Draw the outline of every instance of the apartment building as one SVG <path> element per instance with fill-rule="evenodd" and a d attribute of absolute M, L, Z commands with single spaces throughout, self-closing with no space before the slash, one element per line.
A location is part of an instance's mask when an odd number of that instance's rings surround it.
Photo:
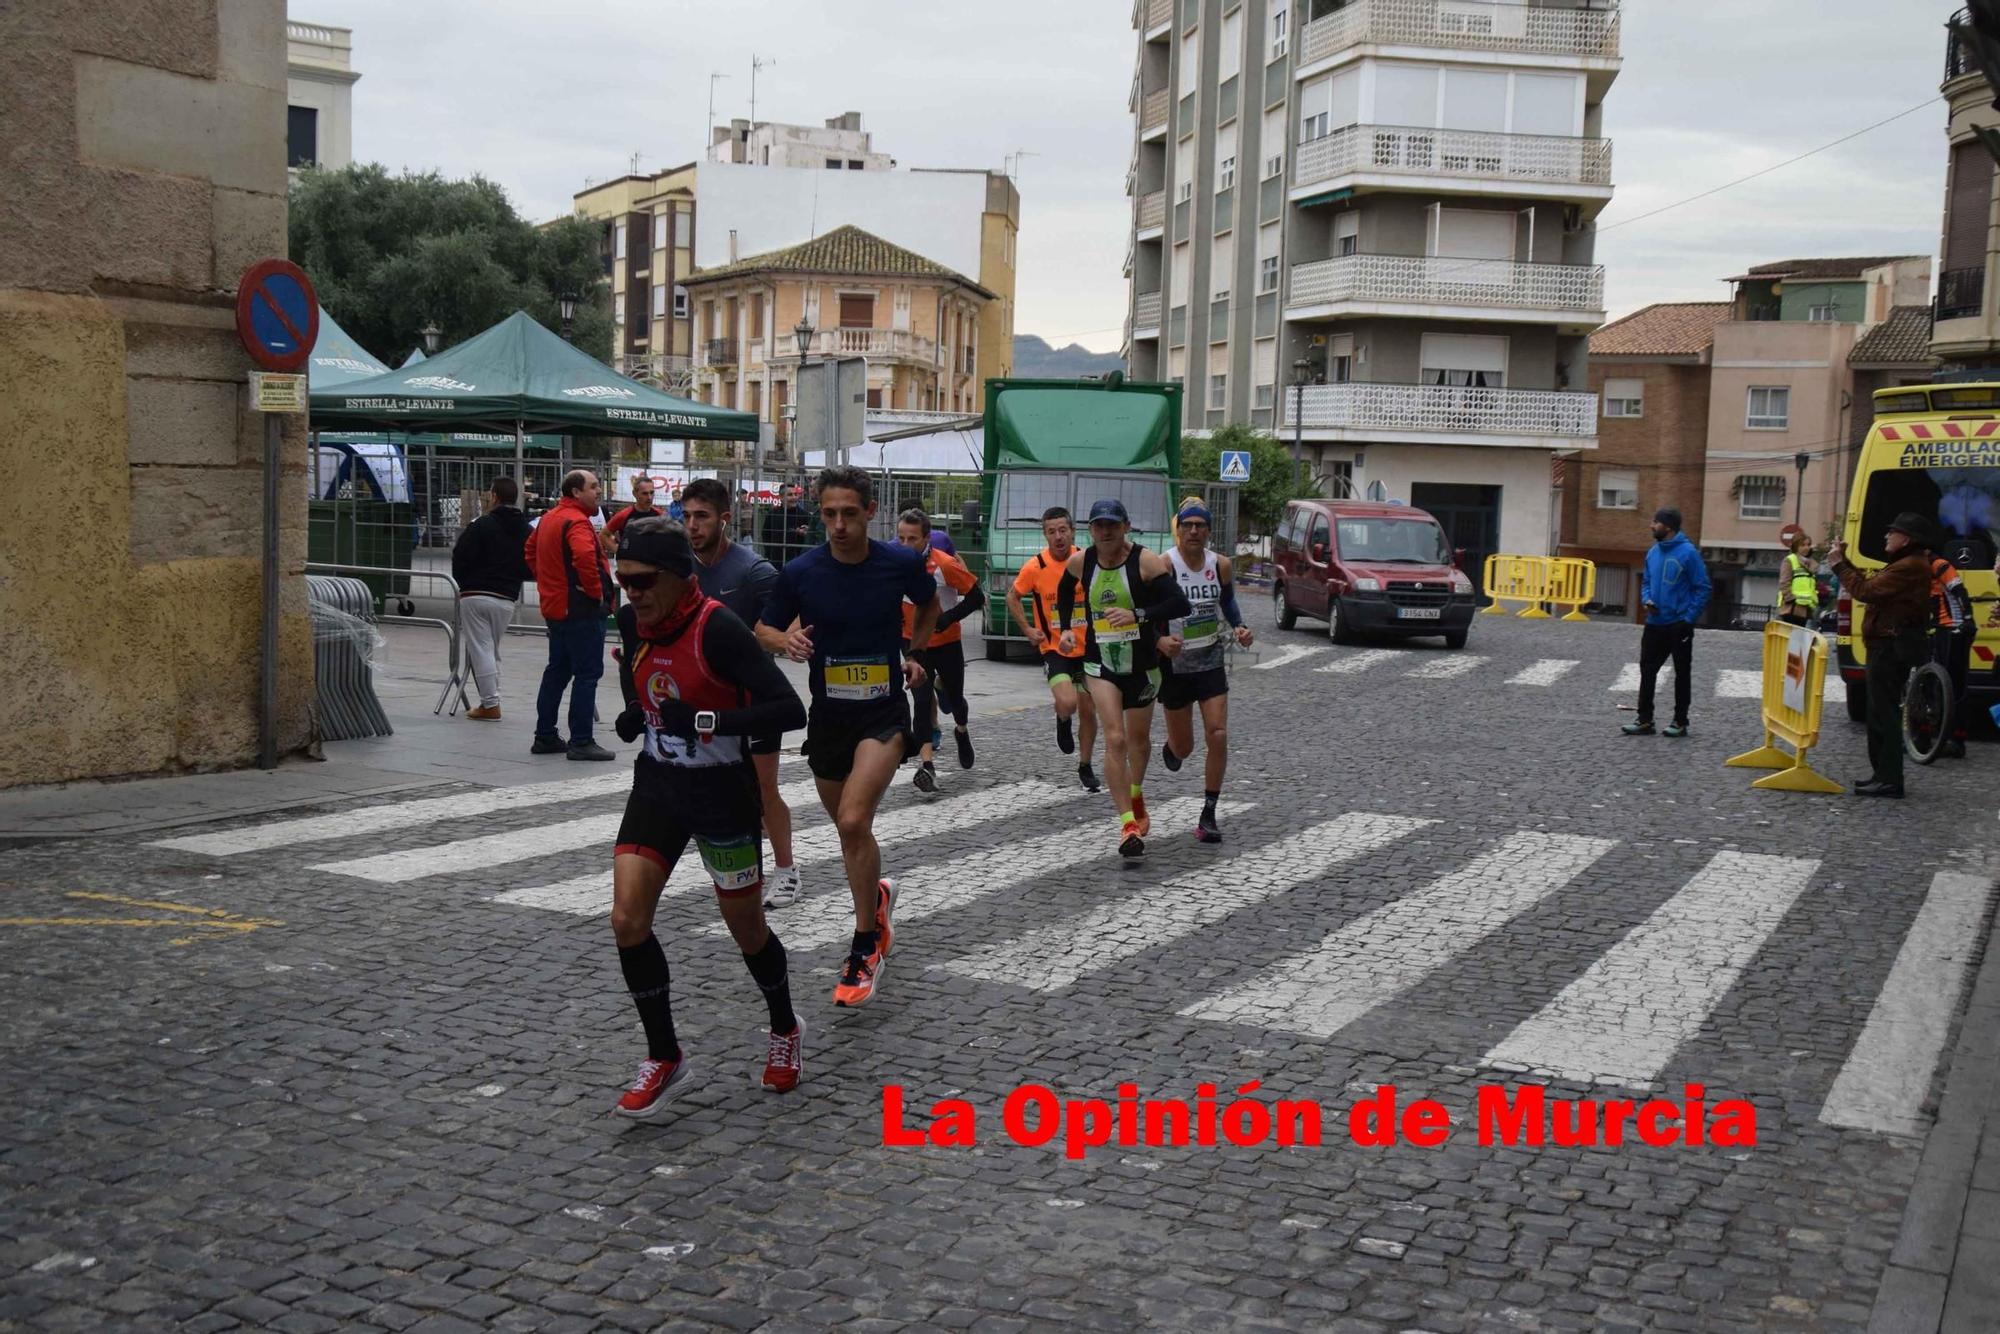
<path fill-rule="evenodd" d="M 868 360 L 868 407 L 968 413 L 978 411 L 982 390 L 977 374 L 982 313 L 996 294 L 946 266 L 856 227 L 844 226 L 808 242 L 698 272 L 687 279 L 697 334 L 693 392 L 701 401 L 754 413 L 776 429 L 777 444 L 790 448 L 787 413 L 801 355 L 795 335 L 801 323 L 810 330 L 808 356 L 864 356 Z"/>
<path fill-rule="evenodd" d="M 352 86 L 362 76 L 352 68 L 352 29 L 306 22 L 287 21 L 287 165 L 291 173 L 308 164 L 336 171 L 352 162 Z"/>
<path fill-rule="evenodd" d="M 1384 494 L 1432 509 L 1468 549 L 1546 552 L 1553 541 L 1552 456 L 1594 447 L 1596 403 L 1587 391 L 1587 336 L 1603 321 L 1603 270 L 1593 262 L 1594 219 L 1612 197 L 1610 144 L 1602 137 L 1603 101 L 1620 67 L 1618 8 L 1582 0 L 1521 4 L 1474 0 L 1137 0 L 1138 55 L 1130 102 L 1135 119 L 1129 359 L 1134 377 L 1183 380 L 1190 429 L 1247 421 L 1294 440 L 1328 491 Z"/>
<path fill-rule="evenodd" d="M 627 175 L 588 188 L 575 194 L 575 214 L 599 221 L 603 227 L 603 262 L 613 298 L 613 369 L 684 396 L 692 385 L 693 327 L 685 280 L 694 270 L 696 164 L 690 163 L 657 173 Z"/>
<path fill-rule="evenodd" d="M 1980 136 L 2000 130 L 2000 111 L 1993 106 L 1994 95 L 1955 25 L 1966 20 L 1962 10 L 1948 29 L 1946 61 L 1941 91 L 1948 105 L 1948 162 L 1931 350 L 1947 372 L 2000 366 L 2000 242 L 2000 230 L 1991 225 L 2000 202 L 2000 178 L 1996 178 L 1994 153 Z"/>
<path fill-rule="evenodd" d="M 708 157 L 709 162 L 830 170 L 885 171 L 897 166 L 893 157 L 873 151 L 872 135 L 863 129 L 861 113 L 850 110 L 815 127 L 739 119 L 712 128 Z"/>

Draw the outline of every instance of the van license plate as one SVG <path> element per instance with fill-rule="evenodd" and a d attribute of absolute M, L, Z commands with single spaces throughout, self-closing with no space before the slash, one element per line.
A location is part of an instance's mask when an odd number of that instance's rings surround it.
<path fill-rule="evenodd" d="M 1436 620 L 1441 618 L 1441 609 L 1435 608 L 1417 608 L 1406 607 L 1398 609 L 1398 616 L 1403 619 Z"/>

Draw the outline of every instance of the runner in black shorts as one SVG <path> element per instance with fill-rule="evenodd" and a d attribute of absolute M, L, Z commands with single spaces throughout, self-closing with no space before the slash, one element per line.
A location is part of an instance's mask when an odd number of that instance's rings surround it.
<path fill-rule="evenodd" d="M 1067 627 L 1080 590 L 1088 612 L 1084 671 L 1105 738 L 1105 774 L 1120 821 L 1120 855 L 1130 858 L 1142 855 L 1149 827 L 1142 786 L 1150 751 L 1151 714 L 1161 680 L 1157 641 L 1172 618 L 1187 616 L 1189 606 L 1165 559 L 1128 540 L 1130 523 L 1123 501 L 1103 498 L 1092 506 L 1089 523 L 1093 545 L 1072 556 L 1057 595 L 1057 621 Z M 1064 629 L 1058 646 L 1074 648 L 1075 631 Z"/>
<path fill-rule="evenodd" d="M 876 509 L 870 475 L 857 467 L 836 467 L 821 473 L 818 502 L 828 541 L 788 563 L 779 575 L 757 631 L 760 644 L 809 664 L 812 698 L 805 750 L 823 805 L 839 830 L 856 922 L 852 945 L 833 995 L 835 1005 L 858 1006 L 871 999 L 893 938 L 891 914 L 897 887 L 881 875 L 881 855 L 871 827 L 883 792 L 904 758 L 915 751 L 907 691 L 925 678 L 917 659 L 929 640 L 939 612 L 933 581 L 912 551 L 870 539 L 867 529 Z M 904 598 L 915 607 L 908 660 L 902 655 Z"/>
<path fill-rule="evenodd" d="M 1253 633 L 1243 622 L 1233 591 L 1233 569 L 1230 560 L 1207 549 L 1211 517 L 1197 497 L 1184 502 L 1176 520 L 1177 545 L 1167 554 L 1169 563 L 1191 609 L 1188 615 L 1170 622 L 1170 633 L 1159 641 L 1160 653 L 1169 660 L 1159 699 L 1166 712 L 1168 734 L 1160 755 L 1169 772 L 1178 772 L 1192 748 L 1192 709 L 1199 705 L 1206 744 L 1204 805 L 1196 826 L 1196 839 L 1206 843 L 1221 843 L 1216 811 L 1227 760 L 1228 675 L 1224 663 L 1225 635 L 1246 648 L 1253 642 Z"/>
<path fill-rule="evenodd" d="M 936 790 L 934 751 L 941 737 L 938 724 L 940 712 L 952 715 L 959 768 L 973 768 L 975 754 L 968 726 L 969 706 L 965 696 L 965 667 L 961 623 L 984 606 L 985 598 L 977 578 L 955 555 L 930 548 L 930 518 L 921 508 L 911 508 L 898 517 L 897 544 L 916 554 L 935 583 L 939 609 L 935 628 L 921 658 L 928 680 L 914 689 L 914 730 L 920 745 L 920 762 L 912 783 L 927 794 Z M 905 650 L 914 625 L 915 607 L 906 601 L 903 607 Z"/>
<path fill-rule="evenodd" d="M 648 1056 L 615 1110 L 626 1116 L 650 1117 L 688 1085 L 690 1068 L 673 1026 L 667 960 L 652 930 L 657 902 L 672 870 L 692 841 L 713 882 L 725 922 L 768 1004 L 771 1026 L 763 1084 L 780 1092 L 795 1087 L 802 1073 L 802 1028 L 791 1008 L 785 949 L 763 920 L 757 780 L 748 755 L 747 735 L 798 726 L 805 714 L 795 692 L 743 623 L 699 589 L 691 543 L 679 523 L 648 516 L 625 525 L 617 547 L 616 578 L 630 599 L 617 615 L 621 639 L 620 680 L 626 707 L 615 723 L 621 740 L 644 740 L 615 849 L 612 924 L 624 977 L 646 1033 Z"/>
<path fill-rule="evenodd" d="M 1066 508 L 1057 505 L 1044 511 L 1041 524 L 1048 548 L 1028 558 L 1005 593 L 1009 614 L 1039 653 L 1049 685 L 1054 714 L 1057 749 L 1066 755 L 1078 754 L 1077 778 L 1086 791 L 1102 790 L 1090 762 L 1097 728 L 1094 707 L 1083 681 L 1083 644 L 1077 643 L 1067 655 L 1060 650 L 1061 629 L 1054 621 L 1056 597 L 1074 547 L 1074 521 Z M 1084 630 L 1081 614 L 1073 608 L 1074 624 L 1066 628 Z"/>

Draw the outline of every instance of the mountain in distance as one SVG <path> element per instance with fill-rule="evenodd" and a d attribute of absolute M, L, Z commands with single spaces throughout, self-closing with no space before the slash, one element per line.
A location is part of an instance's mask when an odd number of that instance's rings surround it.
<path fill-rule="evenodd" d="M 1033 335 L 1016 335 L 1013 342 L 1013 376 L 1021 378 L 1076 378 L 1084 376 L 1100 376 L 1114 370 L 1125 370 L 1124 359 L 1116 353 L 1094 353 L 1076 342 L 1059 349 L 1053 348 L 1041 337 Z"/>

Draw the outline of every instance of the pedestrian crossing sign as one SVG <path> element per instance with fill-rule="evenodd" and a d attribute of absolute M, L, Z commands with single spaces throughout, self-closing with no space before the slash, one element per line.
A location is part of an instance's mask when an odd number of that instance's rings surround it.
<path fill-rule="evenodd" d="M 1248 482 L 1250 475 L 1250 451 L 1234 450 L 1221 451 L 1220 468 L 1220 480 L 1226 482 Z"/>

